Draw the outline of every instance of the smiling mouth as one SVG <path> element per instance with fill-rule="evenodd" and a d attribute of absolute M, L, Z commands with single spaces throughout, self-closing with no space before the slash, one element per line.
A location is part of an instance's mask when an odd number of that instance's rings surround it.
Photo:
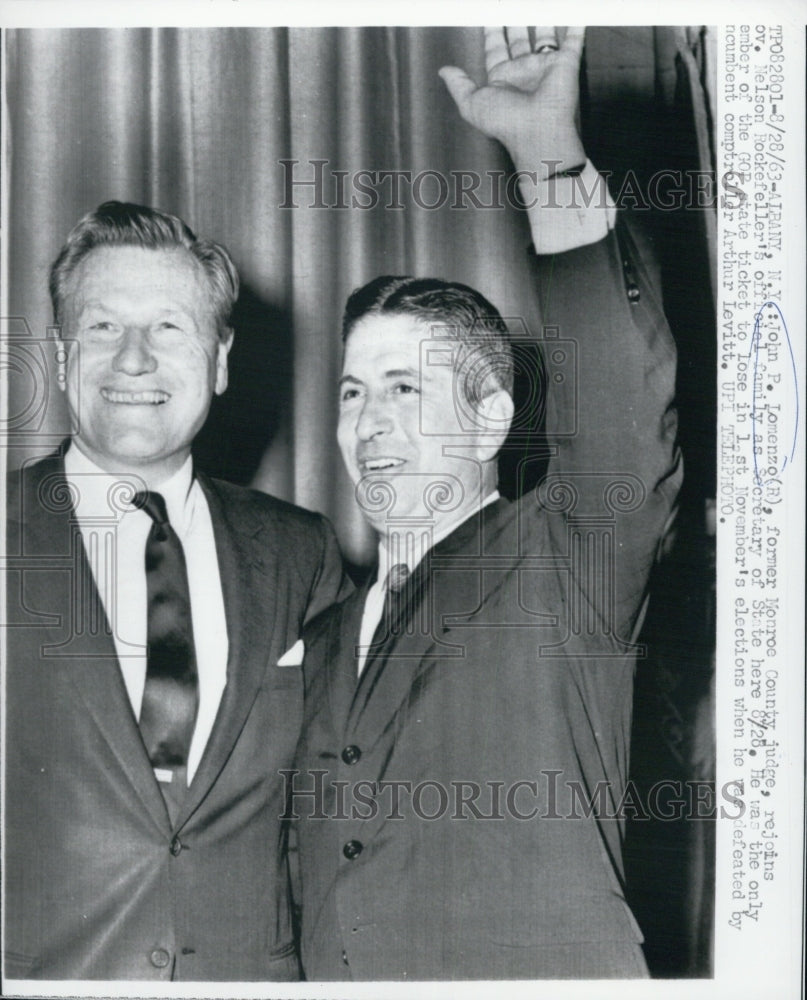
<path fill-rule="evenodd" d="M 399 467 L 405 464 L 403 459 L 391 457 L 378 457 L 380 458 L 367 459 L 360 461 L 359 465 L 364 473 L 368 473 L 386 471 Z"/>
<path fill-rule="evenodd" d="M 169 394 L 161 390 L 122 391 L 102 388 L 101 395 L 107 402 L 126 405 L 160 405 L 171 399 Z"/>

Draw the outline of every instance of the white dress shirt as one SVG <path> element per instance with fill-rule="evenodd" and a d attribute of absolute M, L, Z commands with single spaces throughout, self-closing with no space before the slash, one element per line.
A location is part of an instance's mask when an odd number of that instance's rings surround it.
<path fill-rule="evenodd" d="M 591 161 L 587 160 L 578 176 L 559 175 L 533 185 L 522 184 L 522 196 L 527 207 L 534 249 L 537 254 L 551 254 L 564 252 L 599 241 L 615 226 L 617 209 L 608 189 L 605 177 L 600 175 Z"/>
<path fill-rule="evenodd" d="M 411 574 L 429 550 L 451 534 L 458 527 L 481 509 L 497 501 L 501 495 L 496 489 L 484 499 L 479 507 L 456 520 L 448 520 L 442 523 L 438 529 L 431 531 L 413 528 L 412 532 L 380 536 L 378 548 L 378 571 L 376 580 L 367 593 L 360 630 L 359 643 L 356 651 L 358 675 L 363 671 L 375 631 L 382 617 L 386 593 L 385 584 L 390 567 L 405 562 Z"/>
<path fill-rule="evenodd" d="M 146 677 L 147 591 L 145 568 L 145 545 L 153 522 L 145 511 L 132 508 L 128 502 L 135 492 L 145 489 L 145 483 L 135 475 L 114 475 L 102 471 L 72 443 L 65 455 L 65 474 L 71 489 L 82 541 L 112 633 L 123 678 L 135 718 L 139 719 Z M 188 576 L 194 641 L 199 683 L 199 705 L 187 763 L 187 781 L 192 781 L 210 735 L 227 680 L 228 640 L 223 597 L 212 523 L 206 498 L 192 471 L 190 456 L 182 467 L 155 490 L 164 497 L 170 522 L 183 545 Z"/>

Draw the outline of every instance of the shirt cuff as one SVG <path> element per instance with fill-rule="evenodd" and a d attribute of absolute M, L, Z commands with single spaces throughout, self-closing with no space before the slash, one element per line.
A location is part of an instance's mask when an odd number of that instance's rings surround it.
<path fill-rule="evenodd" d="M 597 242 L 605 237 L 615 225 L 617 209 L 608 189 L 605 179 L 588 159 L 580 173 L 572 176 L 558 175 L 539 183 L 533 188 L 534 196 L 526 201 L 535 252 L 539 254 L 550 254 L 563 252 Z"/>

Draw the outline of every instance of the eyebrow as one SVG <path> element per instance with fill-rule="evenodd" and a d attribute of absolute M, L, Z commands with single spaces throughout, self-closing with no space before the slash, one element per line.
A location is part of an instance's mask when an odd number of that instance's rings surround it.
<path fill-rule="evenodd" d="M 82 305 L 77 315 L 79 315 L 91 310 L 97 310 L 112 314 L 116 312 L 117 310 L 114 304 L 111 305 L 102 300 L 89 300 Z M 182 306 L 166 306 L 158 310 L 160 315 L 174 315 L 191 316 Z"/>
<path fill-rule="evenodd" d="M 425 381 L 430 381 L 429 375 L 423 374 L 419 368 L 391 369 L 384 372 L 382 377 L 385 379 L 391 379 L 403 377 L 419 378 Z M 339 385 L 349 382 L 356 384 L 363 384 L 362 380 L 349 374 L 344 374 L 339 381 Z"/>

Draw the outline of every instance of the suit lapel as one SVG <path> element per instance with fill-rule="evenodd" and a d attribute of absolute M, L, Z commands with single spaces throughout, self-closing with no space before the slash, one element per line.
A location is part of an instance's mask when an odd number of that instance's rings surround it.
<path fill-rule="evenodd" d="M 38 606 L 58 614 L 66 640 L 59 644 L 43 646 L 40 656 L 68 675 L 119 764 L 154 821 L 163 829 L 168 823 L 166 808 L 146 753 L 123 680 L 109 624 L 96 588 L 72 506 L 66 503 L 53 502 L 68 495 L 62 457 L 53 457 L 38 464 L 30 473 L 32 489 L 26 492 L 23 511 L 23 535 L 26 542 L 25 561 L 49 556 L 52 567 L 41 571 L 29 570 L 26 589 Z"/>
<path fill-rule="evenodd" d="M 228 640 L 227 682 L 212 731 L 198 768 L 179 813 L 178 823 L 184 822 L 206 796 L 229 757 L 248 716 L 264 677 L 266 666 L 272 656 L 278 659 L 281 652 L 268 637 L 274 636 L 277 605 L 271 596 L 278 587 L 278 569 L 276 561 L 262 559 L 267 547 L 256 543 L 265 527 L 251 512 L 248 505 L 242 505 L 233 518 L 214 483 L 199 473 L 198 479 L 207 499 L 213 525 L 225 610 Z"/>
<path fill-rule="evenodd" d="M 327 673 L 328 695 L 331 714 L 335 731 L 341 736 L 344 732 L 350 709 L 357 688 L 358 678 L 358 658 L 356 654 L 365 604 L 372 581 L 372 576 L 359 590 L 355 591 L 339 606 L 330 623 L 325 642 L 324 653 Z"/>
<path fill-rule="evenodd" d="M 357 687 L 349 715 L 349 727 L 359 745 L 368 746 L 374 742 L 408 695 L 416 678 L 428 663 L 436 661 L 461 669 L 464 652 L 462 638 L 451 634 L 452 628 L 447 623 L 453 615 L 472 616 L 482 606 L 491 583 L 482 571 L 479 560 L 509 506 L 505 500 L 486 507 L 463 523 L 423 558 L 408 582 L 410 612 L 406 619 L 408 627 L 402 634 L 389 638 L 367 664 Z"/>

